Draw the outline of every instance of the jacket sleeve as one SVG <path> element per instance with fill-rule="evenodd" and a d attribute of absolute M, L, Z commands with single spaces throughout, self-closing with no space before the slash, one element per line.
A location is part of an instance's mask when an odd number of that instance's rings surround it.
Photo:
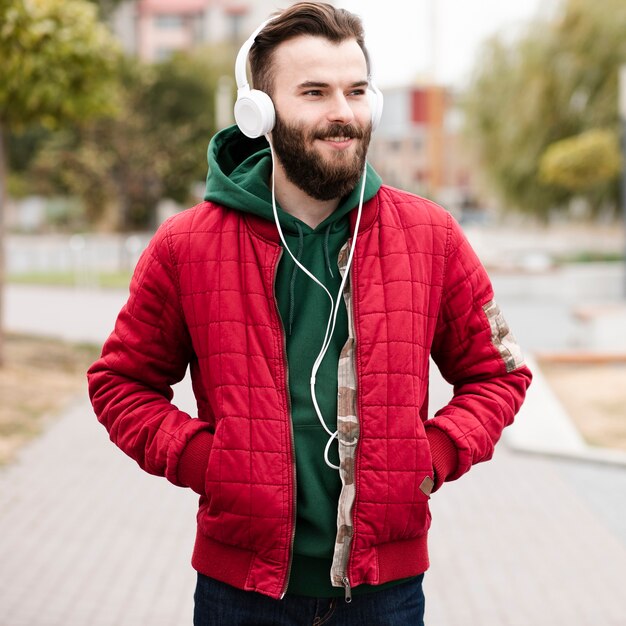
<path fill-rule="evenodd" d="M 512 422 L 523 401 L 532 377 L 529 369 L 525 366 L 521 352 L 494 298 L 492 287 L 486 272 L 457 223 L 450 217 L 449 252 L 444 273 L 442 297 L 431 354 L 443 376 L 454 387 L 451 401 L 426 422 L 426 431 L 430 442 L 435 472 L 435 490 L 445 481 L 456 479 L 469 470 L 473 464 L 490 459 L 504 428 Z"/>
<path fill-rule="evenodd" d="M 172 385 L 181 381 L 193 356 L 192 345 L 181 307 L 176 270 L 171 260 L 166 223 L 159 230 L 140 259 L 131 281 L 129 299 L 119 314 L 113 331 L 105 343 L 100 358 L 88 371 L 89 394 L 98 419 L 107 429 L 113 442 L 149 473 L 164 476 L 174 484 L 190 486 L 202 494 L 204 484 L 203 478 L 212 441 L 209 424 L 180 411 L 171 401 L 173 397 Z"/>

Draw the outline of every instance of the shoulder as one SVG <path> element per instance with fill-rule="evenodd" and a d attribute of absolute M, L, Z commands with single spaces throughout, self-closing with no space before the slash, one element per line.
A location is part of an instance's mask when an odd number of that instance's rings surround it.
<path fill-rule="evenodd" d="M 228 232 L 237 230 L 237 212 L 213 203 L 203 201 L 168 218 L 159 226 L 150 243 L 149 247 L 155 255 L 164 260 L 168 258 L 169 262 L 176 264 L 183 258 L 187 257 L 194 249 L 208 247 L 211 242 L 219 242 L 219 238 Z"/>
<path fill-rule="evenodd" d="M 448 211 L 434 202 L 418 195 L 392 187 L 383 184 L 378 191 L 381 214 L 396 214 L 404 223 L 424 223 L 449 227 L 452 218 Z"/>
<path fill-rule="evenodd" d="M 194 233 L 209 232 L 218 229 L 218 225 L 222 224 L 229 216 L 233 216 L 234 212 L 214 203 L 203 201 L 170 217 L 163 222 L 156 233 L 170 236 L 187 235 L 192 232 Z"/>
<path fill-rule="evenodd" d="M 236 225 L 239 219 L 239 213 L 235 211 L 214 203 L 205 201 L 172 216 L 164 221 L 157 231 L 156 236 L 167 240 L 171 243 L 183 239 L 201 241 L 217 234 L 223 235 L 232 230 L 236 230 Z"/>
<path fill-rule="evenodd" d="M 445 250 L 449 248 L 452 231 L 454 230 L 454 220 L 449 212 L 439 205 L 421 196 L 388 186 L 382 185 L 377 195 L 378 203 L 378 220 L 380 228 L 388 230 L 402 231 L 404 237 L 418 241 L 423 245 L 425 241 L 430 241 L 435 248 Z"/>

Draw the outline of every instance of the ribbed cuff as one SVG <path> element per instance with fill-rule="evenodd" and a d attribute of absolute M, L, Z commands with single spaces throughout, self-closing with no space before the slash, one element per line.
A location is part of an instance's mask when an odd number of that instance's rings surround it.
<path fill-rule="evenodd" d="M 456 471 L 458 463 L 458 454 L 457 449 L 452 439 L 443 431 L 436 427 L 426 428 L 426 433 L 430 446 L 434 472 L 434 483 L 433 493 Z"/>
<path fill-rule="evenodd" d="M 205 430 L 196 434 L 188 443 L 184 448 L 178 464 L 178 479 L 181 484 L 191 489 L 200 495 L 205 495 L 205 479 L 209 456 L 213 440 L 213 434 Z"/>

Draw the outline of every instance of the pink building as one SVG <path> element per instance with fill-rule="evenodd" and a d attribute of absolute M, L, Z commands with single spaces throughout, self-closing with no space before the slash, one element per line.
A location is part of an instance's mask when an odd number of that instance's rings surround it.
<path fill-rule="evenodd" d="M 203 40 L 205 16 L 211 0 L 179 0 L 175 3 L 168 0 L 141 0 L 136 4 L 137 18 L 137 54 L 141 59 L 149 61 L 159 61 L 168 58 L 174 50 L 189 49 Z"/>
<path fill-rule="evenodd" d="M 157 62 L 165 59 L 178 50 L 188 50 L 197 45 L 229 41 L 239 43 L 264 19 L 272 12 L 293 3 L 274 0 L 127 0 L 118 7 L 111 20 L 112 29 L 120 39 L 127 53 L 136 55 L 145 62 Z"/>
<path fill-rule="evenodd" d="M 476 177 L 476 170 L 462 137 L 462 113 L 456 101 L 456 95 L 449 89 L 436 85 L 421 85 L 384 89 L 384 110 L 380 125 L 373 136 L 370 157 L 373 164 L 387 183 L 434 199 L 453 209 L 459 209 L 471 202 L 480 194 Z"/>

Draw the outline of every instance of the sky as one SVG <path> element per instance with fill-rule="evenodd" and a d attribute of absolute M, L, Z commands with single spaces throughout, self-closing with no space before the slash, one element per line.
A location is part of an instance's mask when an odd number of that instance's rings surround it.
<path fill-rule="evenodd" d="M 481 42 L 496 32 L 504 32 L 506 36 L 513 36 L 523 25 L 552 10 L 558 0 L 437 0 L 338 0 L 336 4 L 361 16 L 365 27 L 366 43 L 373 62 L 375 83 L 381 87 L 398 86 L 413 82 L 417 79 L 434 77 L 443 84 L 461 87 L 467 82 Z"/>

